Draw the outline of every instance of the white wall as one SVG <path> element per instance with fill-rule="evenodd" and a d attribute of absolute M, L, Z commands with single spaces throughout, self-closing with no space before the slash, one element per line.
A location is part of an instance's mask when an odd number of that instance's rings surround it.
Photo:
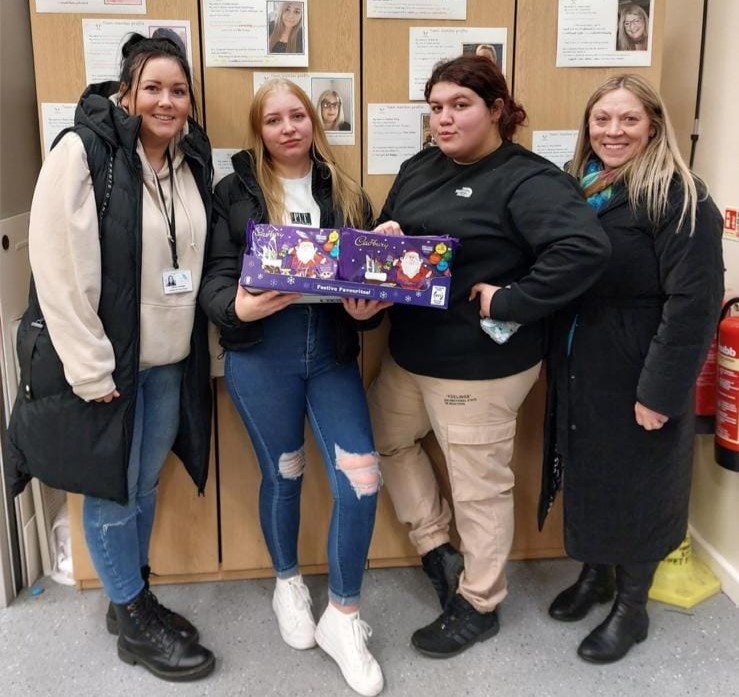
<path fill-rule="evenodd" d="M 694 170 L 706 181 L 717 204 L 722 211 L 726 207 L 739 208 L 739 132 L 737 128 L 739 108 L 739 93 L 736 89 L 739 60 L 736 41 L 739 36 L 739 3 L 735 0 L 708 0 L 707 36 L 700 117 L 700 136 L 697 144 Z M 690 520 L 696 549 L 722 581 L 722 589 L 739 605 L 739 473 L 731 472 L 715 464 L 711 437 L 700 437 L 696 451 Z M 725 240 L 724 245 L 727 287 L 739 289 L 739 241 Z"/>
<path fill-rule="evenodd" d="M 28 0 L 2 0 L 0 7 L 0 238 L 3 243 L 0 248 L 0 361 L 4 374 L 6 397 L 11 386 L 15 395 L 15 371 L 7 368 L 12 362 L 11 322 L 24 307 L 28 283 L 26 246 L 28 213 L 35 181 L 40 165 L 40 150 Z M 34 503 L 30 486 L 16 501 L 15 512 L 22 528 L 21 563 L 27 583 L 33 582 L 41 570 L 41 565 Z M 0 608 L 14 597 L 14 586 L 11 576 L 12 559 L 9 541 L 11 521 L 5 508 L 4 477 L 0 481 Z M 20 285 L 8 293 L 8 285 L 21 278 Z M 4 414 L 7 418 L 9 405 L 6 401 Z M 0 471 L 2 467 L 2 458 L 0 454 Z"/>

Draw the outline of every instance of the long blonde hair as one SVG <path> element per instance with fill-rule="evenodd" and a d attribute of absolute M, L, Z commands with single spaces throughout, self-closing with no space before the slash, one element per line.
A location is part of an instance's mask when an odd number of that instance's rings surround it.
<path fill-rule="evenodd" d="M 286 27 L 283 20 L 283 14 L 290 5 L 301 4 L 301 23 L 297 25 L 290 30 L 286 48 L 286 53 L 298 53 L 298 36 L 302 28 L 302 3 L 294 2 L 280 2 L 278 6 L 278 11 L 269 40 L 269 52 L 273 50 L 276 43 L 280 42 L 280 38 Z"/>
<path fill-rule="evenodd" d="M 648 48 L 649 22 L 649 18 L 645 10 L 639 4 L 633 3 L 622 7 L 619 11 L 617 39 L 617 50 L 638 50 L 637 45 L 627 33 L 624 24 L 627 15 L 632 15 L 637 17 L 642 21 L 643 31 L 643 37 L 639 43 L 644 43 L 644 49 Z"/>
<path fill-rule="evenodd" d="M 317 109 L 320 110 L 320 114 L 321 122 L 325 129 L 332 130 L 338 129 L 339 125 L 345 121 L 343 106 L 343 101 L 338 92 L 332 89 L 327 89 L 322 92 L 317 101 Z M 322 107 L 323 101 L 330 98 L 335 99 L 338 103 L 337 115 L 332 124 L 328 125 L 324 123 Z"/>
<path fill-rule="evenodd" d="M 325 167 L 330 174 L 333 207 L 342 213 L 344 224 L 354 227 L 361 227 L 367 224 L 365 211 L 369 208 L 369 204 L 360 186 L 340 168 L 331 151 L 319 116 L 308 96 L 299 86 L 289 80 L 281 78 L 274 78 L 263 83 L 257 91 L 252 102 L 249 114 L 252 153 L 255 177 L 265 197 L 268 221 L 273 223 L 282 222 L 285 212 L 284 191 L 269 153 L 262 138 L 262 119 L 266 98 L 274 92 L 281 90 L 287 91 L 298 98 L 307 112 L 312 124 L 312 135 L 311 158 L 316 166 Z"/>
<path fill-rule="evenodd" d="M 682 202 L 678 227 L 688 218 L 690 225 L 690 234 L 694 231 L 697 205 L 699 197 L 694 176 L 681 156 L 674 131 L 663 101 L 654 88 L 641 76 L 633 74 L 622 74 L 610 78 L 593 93 L 587 102 L 579 132 L 574 155 L 568 170 L 581 181 L 588 161 L 596 157 L 590 143 L 589 121 L 593 106 L 607 94 L 621 88 L 628 90 L 640 101 L 649 119 L 651 128 L 649 140 L 644 150 L 614 170 L 614 182 L 622 182 L 627 190 L 629 202 L 633 209 L 646 208 L 650 221 L 657 226 L 663 219 L 668 209 L 670 186 L 675 179 L 682 187 Z"/>

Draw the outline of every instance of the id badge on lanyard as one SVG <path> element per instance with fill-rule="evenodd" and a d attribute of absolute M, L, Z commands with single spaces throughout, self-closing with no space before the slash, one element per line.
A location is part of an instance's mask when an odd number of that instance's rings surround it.
<path fill-rule="evenodd" d="M 162 285 L 164 294 L 166 295 L 191 292 L 193 289 L 192 275 L 190 269 L 174 269 L 162 272 Z"/>
<path fill-rule="evenodd" d="M 168 148 L 166 154 L 169 171 L 171 191 L 171 214 L 165 215 L 168 229 L 167 239 L 169 243 L 172 261 L 172 269 L 162 272 L 162 284 L 164 295 L 192 292 L 193 286 L 191 270 L 179 268 L 176 241 L 176 231 L 174 189 L 174 174 L 171 155 Z M 158 177 L 155 172 L 155 177 L 160 196 L 166 212 L 166 200 Z"/>

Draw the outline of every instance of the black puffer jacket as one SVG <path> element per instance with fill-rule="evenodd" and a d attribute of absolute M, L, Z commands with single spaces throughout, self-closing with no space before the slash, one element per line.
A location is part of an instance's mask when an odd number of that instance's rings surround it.
<path fill-rule="evenodd" d="M 237 285 L 240 277 L 242 258 L 246 245 L 246 229 L 250 219 L 257 223 L 266 222 L 266 205 L 263 194 L 253 174 L 251 153 L 241 151 L 232 157 L 234 172 L 223 179 L 216 187 L 214 201 L 214 223 L 206 257 L 206 266 L 200 294 L 200 303 L 211 321 L 220 328 L 220 343 L 225 349 L 236 351 L 245 350 L 262 340 L 262 321 L 242 322 L 236 317 L 234 308 Z M 336 325 L 336 357 L 339 362 L 347 362 L 357 358 L 359 346 L 356 330 L 374 328 L 381 320 L 381 313 L 367 322 L 358 322 L 352 319 L 338 303 L 323 306 L 334 318 Z M 329 170 L 320 162 L 314 161 L 312 180 L 312 192 L 321 212 L 320 226 L 324 228 L 340 227 L 345 224 L 342 214 L 333 205 Z M 371 229 L 373 222 L 370 204 L 366 201 L 364 228 Z"/>
<path fill-rule="evenodd" d="M 8 483 L 12 494 L 20 493 L 32 476 L 59 489 L 123 502 L 127 500 L 127 472 L 132 434 L 139 365 L 139 310 L 142 238 L 142 167 L 136 149 L 141 120 L 113 104 L 108 97 L 118 88 L 118 82 L 88 86 L 77 107 L 74 130 L 84 143 L 101 223 L 100 236 L 102 267 L 101 291 L 98 313 L 115 354 L 114 382 L 121 396 L 109 404 L 86 402 L 75 395 L 65 379 L 62 365 L 47 333 L 33 283 L 30 290 L 29 305 L 19 328 L 18 349 L 22 371 L 21 386 L 11 417 L 8 433 Z M 182 388 L 179 430 L 173 449 L 182 460 L 201 493 L 205 486 L 209 459 L 212 395 L 210 389 L 207 320 L 197 308 Z M 189 134 L 179 142 L 198 187 L 209 219 L 211 208 L 212 163 L 210 145 L 204 131 L 193 121 L 189 122 Z"/>

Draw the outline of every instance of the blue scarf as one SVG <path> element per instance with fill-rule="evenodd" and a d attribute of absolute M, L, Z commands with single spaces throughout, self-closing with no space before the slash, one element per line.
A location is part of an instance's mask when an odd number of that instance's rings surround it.
<path fill-rule="evenodd" d="M 587 164 L 585 168 L 585 172 L 580 182 L 581 187 L 586 198 L 588 204 L 599 211 L 611 198 L 613 194 L 613 170 L 605 171 L 602 162 L 597 159 L 592 159 Z"/>

